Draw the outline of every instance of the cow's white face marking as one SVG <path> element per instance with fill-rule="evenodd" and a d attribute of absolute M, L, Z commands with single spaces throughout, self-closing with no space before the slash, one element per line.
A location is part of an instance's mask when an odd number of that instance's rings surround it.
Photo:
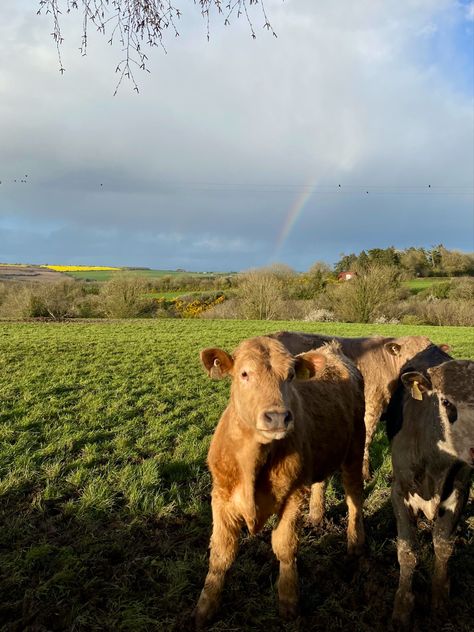
<path fill-rule="evenodd" d="M 466 402 L 452 402 L 451 406 L 455 406 L 456 414 L 456 420 L 452 421 L 453 417 L 452 408 L 445 406 L 446 397 L 442 393 L 437 393 L 439 404 L 439 412 L 443 427 L 444 435 L 444 439 L 438 442 L 439 449 L 461 460 L 474 467 L 474 405 Z"/>
<path fill-rule="evenodd" d="M 415 516 L 417 515 L 420 510 L 423 512 L 427 519 L 433 520 L 435 516 L 438 509 L 440 499 L 439 495 L 435 495 L 432 499 L 426 500 L 421 497 L 416 493 L 415 494 L 409 493 L 408 498 L 404 499 L 405 504 L 410 508 L 411 508 Z"/>

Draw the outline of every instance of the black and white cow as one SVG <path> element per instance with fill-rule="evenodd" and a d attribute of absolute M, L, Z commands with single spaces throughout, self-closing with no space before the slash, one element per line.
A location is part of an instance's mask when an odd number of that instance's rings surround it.
<path fill-rule="evenodd" d="M 434 523 L 432 533 L 435 559 L 432 580 L 432 607 L 437 610 L 446 603 L 449 593 L 448 562 L 453 550 L 456 528 L 462 511 L 468 499 L 471 473 L 474 466 L 474 361 L 454 360 L 434 345 L 420 353 L 402 370 L 400 383 L 390 403 L 386 414 L 387 428 L 392 450 L 393 478 L 391 497 L 398 530 L 397 548 L 400 571 L 399 584 L 394 603 L 393 622 L 397 628 L 409 628 L 414 602 L 412 579 L 417 560 L 416 553 L 416 516 L 420 510 Z"/>

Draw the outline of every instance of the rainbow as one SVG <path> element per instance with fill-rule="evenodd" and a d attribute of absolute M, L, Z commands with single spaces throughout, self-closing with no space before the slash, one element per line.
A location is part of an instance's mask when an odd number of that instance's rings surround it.
<path fill-rule="evenodd" d="M 287 214 L 276 240 L 275 247 L 272 258 L 274 262 L 279 255 L 290 233 L 298 218 L 301 214 L 305 206 L 312 196 L 317 183 L 317 178 L 313 178 L 311 182 L 304 187 L 292 204 Z"/>

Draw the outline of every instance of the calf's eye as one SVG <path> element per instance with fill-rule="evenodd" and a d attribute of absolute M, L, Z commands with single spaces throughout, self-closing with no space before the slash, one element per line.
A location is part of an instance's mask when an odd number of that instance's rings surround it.
<path fill-rule="evenodd" d="M 241 378 L 245 380 L 249 379 L 248 378 L 248 373 L 246 371 L 242 371 L 241 374 Z"/>
<path fill-rule="evenodd" d="M 445 409 L 447 414 L 448 420 L 450 423 L 454 423 L 457 419 L 457 409 L 455 405 L 453 404 L 448 400 L 444 398 L 442 400 L 441 398 L 441 403 Z"/>

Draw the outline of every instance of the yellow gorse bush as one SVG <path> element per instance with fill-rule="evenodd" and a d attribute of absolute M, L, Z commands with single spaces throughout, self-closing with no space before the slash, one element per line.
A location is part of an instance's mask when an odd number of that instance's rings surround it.
<path fill-rule="evenodd" d="M 197 299 L 190 302 L 183 301 L 178 298 L 174 300 L 175 310 L 184 318 L 196 318 L 203 312 L 225 301 L 225 296 L 220 296 L 213 300 Z"/>
<path fill-rule="evenodd" d="M 118 271 L 122 269 L 118 267 L 102 266 L 98 266 L 76 265 L 78 266 L 70 265 L 44 265 L 40 267 L 42 267 L 56 271 L 61 272 L 87 271 Z"/>

